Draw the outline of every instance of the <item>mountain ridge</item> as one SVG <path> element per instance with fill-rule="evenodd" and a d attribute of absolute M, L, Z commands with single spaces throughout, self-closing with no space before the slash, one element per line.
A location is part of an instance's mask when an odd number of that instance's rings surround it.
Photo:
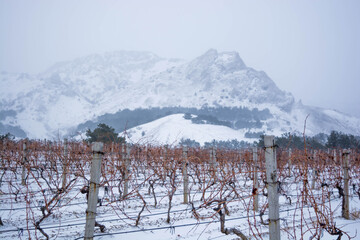
<path fill-rule="evenodd" d="M 202 55 L 190 61 L 162 58 L 151 52 L 121 51 L 90 55 L 67 62 L 56 64 L 43 73 L 37 75 L 0 73 L 0 80 L 2 85 L 7 87 L 0 90 L 0 133 L 11 127 L 19 127 L 29 138 L 53 138 L 58 134 L 64 136 L 76 131 L 78 125 L 90 121 L 96 122 L 99 117 L 108 114 L 115 114 L 125 109 L 133 110 L 141 108 L 147 109 L 172 107 L 173 108 L 232 108 L 245 107 L 249 109 L 269 110 L 273 117 L 260 121 L 263 127 L 249 130 L 273 133 L 282 130 L 286 132 L 302 131 L 306 116 L 311 113 L 307 123 L 309 133 L 326 132 L 333 130 L 360 134 L 360 120 L 335 111 L 303 105 L 295 100 L 292 94 L 279 89 L 271 78 L 264 72 L 247 67 L 237 52 L 219 52 L 213 48 Z M 13 111 L 17 114 L 8 115 L 5 111 Z"/>

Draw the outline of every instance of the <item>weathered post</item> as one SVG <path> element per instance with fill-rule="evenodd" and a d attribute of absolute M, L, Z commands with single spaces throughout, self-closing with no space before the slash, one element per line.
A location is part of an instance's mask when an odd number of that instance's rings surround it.
<path fill-rule="evenodd" d="M 86 212 L 86 219 L 85 234 L 84 239 L 87 240 L 93 239 L 95 223 L 96 211 L 98 199 L 99 185 L 101 173 L 101 163 L 103 155 L 103 143 L 99 142 L 96 142 L 92 144 L 93 157 L 91 165 L 90 176 L 90 182 L 88 202 L 88 206 Z"/>
<path fill-rule="evenodd" d="M 26 171 L 27 155 L 27 144 L 26 139 L 23 143 L 23 153 L 22 166 L 23 164 L 22 169 L 22 178 L 21 178 L 22 180 L 21 184 L 25 186 L 26 184 Z"/>
<path fill-rule="evenodd" d="M 316 165 L 317 167 L 317 152 L 318 151 L 314 150 L 313 157 L 313 161 L 312 166 L 313 164 L 312 171 L 312 176 L 311 189 L 315 189 L 315 184 L 318 177 L 318 171 Z"/>
<path fill-rule="evenodd" d="M 163 155 L 162 153 L 163 161 L 166 162 L 167 161 L 168 155 L 168 145 L 165 145 L 163 149 Z"/>
<path fill-rule="evenodd" d="M 253 148 L 253 154 L 254 168 L 253 177 L 254 199 L 253 208 L 254 206 L 254 211 L 258 211 L 259 199 L 258 190 L 259 186 L 258 179 L 258 167 L 259 169 L 258 163 L 258 159 L 257 148 Z"/>
<path fill-rule="evenodd" d="M 63 167 L 62 184 L 62 189 L 65 190 L 66 186 L 67 179 L 68 163 L 68 142 L 66 138 L 64 140 L 64 145 L 63 162 Z"/>
<path fill-rule="evenodd" d="M 120 192 L 120 196 L 123 196 L 127 194 L 127 191 L 126 193 L 125 192 L 126 185 L 125 183 L 127 174 L 126 173 L 126 147 L 125 143 L 121 143 L 120 145 L 121 159 L 122 178 L 123 184 L 123 188 L 124 190 L 122 194 Z M 126 192 L 127 190 L 126 188 Z"/>
<path fill-rule="evenodd" d="M 47 151 L 46 149 L 47 153 L 48 159 L 50 162 L 51 170 L 50 168 L 50 173 L 52 173 L 54 171 L 56 164 L 55 160 L 52 156 L 51 158 L 52 146 L 52 142 L 48 142 Z M 49 180 L 51 183 L 53 176 L 53 175 L 54 174 L 49 174 Z"/>
<path fill-rule="evenodd" d="M 212 147 L 210 150 L 210 156 L 211 172 L 212 170 L 214 180 L 218 179 L 217 178 L 217 172 L 216 159 L 217 161 L 216 156 L 216 151 L 215 147 Z"/>
<path fill-rule="evenodd" d="M 268 192 L 269 212 L 269 228 L 270 240 L 280 240 L 280 230 L 279 207 L 278 185 L 277 176 L 277 168 L 275 144 L 274 136 L 264 136 L 265 151 L 266 171 L 266 176 Z"/>
<path fill-rule="evenodd" d="M 6 140 L 5 138 L 2 142 L 3 146 L 2 144 L 2 152 L 4 155 L 5 157 L 6 151 Z M 5 167 L 4 166 L 4 161 L 2 156 L 0 156 L 1 166 Z M 0 183 L 1 185 L 1 181 Z"/>
<path fill-rule="evenodd" d="M 288 175 L 291 176 L 292 162 L 292 150 L 290 147 L 288 154 L 289 154 L 288 169 Z"/>
<path fill-rule="evenodd" d="M 165 145 L 162 152 L 162 162 L 165 162 L 163 163 L 169 162 L 168 163 L 172 169 L 173 166 L 174 168 L 174 164 L 172 160 L 171 162 L 171 153 L 167 150 L 169 150 L 168 147 L 168 145 Z M 166 160 L 168 160 L 169 156 L 170 156 L 170 157 L 169 161 Z M 166 175 L 165 171 L 164 174 Z M 164 177 L 166 177 L 165 175 Z"/>
<path fill-rule="evenodd" d="M 342 216 L 346 219 L 350 219 L 349 204 L 349 172 L 348 174 L 349 166 L 350 150 L 343 150 L 343 164 L 344 182 L 344 193 L 342 207 Z"/>
<path fill-rule="evenodd" d="M 123 149 L 124 163 L 124 192 L 123 196 L 126 196 L 128 193 L 128 185 L 130 169 L 129 170 L 130 160 L 130 146 L 127 144 L 123 144 Z"/>
<path fill-rule="evenodd" d="M 187 168 L 188 162 L 187 160 L 188 150 L 186 146 L 184 146 L 183 149 L 183 158 L 182 165 L 183 183 L 183 192 L 184 204 L 188 204 L 188 177 Z"/>

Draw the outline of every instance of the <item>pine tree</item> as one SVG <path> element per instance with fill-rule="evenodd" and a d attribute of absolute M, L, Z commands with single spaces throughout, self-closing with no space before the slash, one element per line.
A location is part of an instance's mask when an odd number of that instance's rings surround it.
<path fill-rule="evenodd" d="M 105 142 L 103 143 L 111 142 L 115 142 L 120 143 L 125 142 L 125 139 L 122 137 L 118 137 L 118 133 L 115 132 L 115 129 L 103 123 L 101 123 L 92 131 L 89 129 L 87 130 L 86 135 L 88 137 L 88 141 L 91 142 Z"/>

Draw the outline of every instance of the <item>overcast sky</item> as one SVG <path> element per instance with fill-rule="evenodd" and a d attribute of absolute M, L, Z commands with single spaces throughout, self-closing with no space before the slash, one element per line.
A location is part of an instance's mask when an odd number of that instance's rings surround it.
<path fill-rule="evenodd" d="M 58 1 L 0 0 L 0 71 L 40 73 L 58 61 L 65 61 L 90 54 L 118 50 L 145 50 L 153 52 L 162 57 L 172 57 L 190 60 L 202 54 L 210 48 L 214 48 L 220 51 L 237 51 L 248 66 L 266 72 L 281 89 L 293 93 L 297 101 L 301 99 L 304 104 L 335 109 L 360 117 L 360 0 L 322 0 L 280 1 L 260 0 L 236 1 L 186 0 L 172 1 L 128 0 L 120 1 L 64 0 Z"/>

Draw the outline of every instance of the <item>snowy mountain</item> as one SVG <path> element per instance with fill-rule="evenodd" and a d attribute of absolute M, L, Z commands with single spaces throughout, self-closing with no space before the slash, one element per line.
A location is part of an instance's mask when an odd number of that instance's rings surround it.
<path fill-rule="evenodd" d="M 70 62 L 58 63 L 43 73 L 35 75 L 0 72 L 0 82 L 2 87 L 0 91 L 0 132 L 5 133 L 9 131 L 19 136 L 27 136 L 31 138 L 48 138 L 76 134 L 87 126 L 94 126 L 97 122 L 108 119 L 115 123 L 123 122 L 122 129 L 153 121 L 175 113 L 197 113 L 203 110 L 210 116 L 222 122 L 226 122 L 228 127 L 245 132 L 264 132 L 278 135 L 284 132 L 303 132 L 305 117 L 309 114 L 306 125 L 306 133 L 311 135 L 321 132 L 327 133 L 333 130 L 360 135 L 360 120 L 336 111 L 307 106 L 295 101 L 292 94 L 280 90 L 272 80 L 263 72 L 247 67 L 237 52 L 221 52 L 211 49 L 202 55 L 190 61 L 175 59 L 165 59 L 148 52 L 121 51 L 87 56 Z M 155 116 L 155 108 L 171 109 Z M 140 109 L 148 115 L 135 117 L 134 113 Z M 225 115 L 219 109 L 225 110 Z"/>

